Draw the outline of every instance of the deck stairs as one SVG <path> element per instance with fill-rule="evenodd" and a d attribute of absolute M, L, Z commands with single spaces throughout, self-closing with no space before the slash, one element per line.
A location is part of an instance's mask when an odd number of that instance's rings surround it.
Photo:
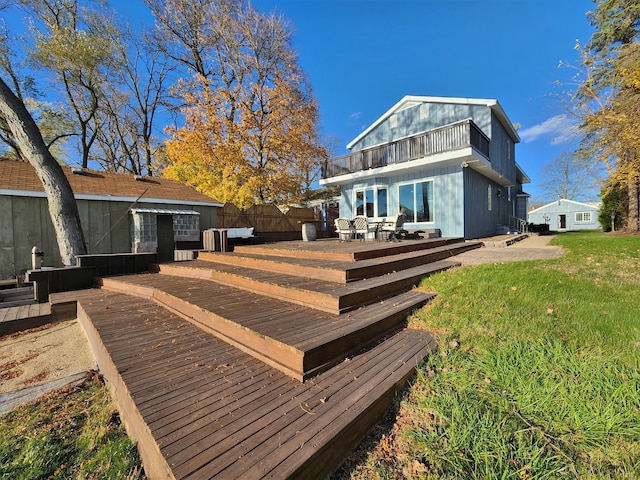
<path fill-rule="evenodd" d="M 423 277 L 458 265 L 447 258 L 482 245 L 478 242 L 439 238 L 417 241 L 387 242 L 343 242 L 323 245 L 322 241 L 237 247 L 234 252 L 201 252 L 197 260 L 157 264 L 148 273 L 99 278 L 102 300 L 87 296 L 78 303 L 79 318 L 91 333 L 93 350 L 102 352 L 98 362 L 109 383 L 115 385 L 120 408 L 131 413 L 125 423 L 138 441 L 147 473 L 152 478 L 321 478 L 336 468 L 389 406 L 396 388 L 402 385 L 435 343 L 431 334 L 406 328 L 408 315 L 431 300 L 434 295 L 414 288 Z M 189 367 L 183 353 L 163 356 L 164 349 L 198 352 L 221 348 L 223 343 L 250 368 L 234 373 L 243 385 L 264 377 L 264 396 L 233 387 L 238 384 L 223 372 L 230 390 L 222 395 L 254 415 L 261 412 L 257 420 L 225 426 L 215 412 L 190 404 L 171 390 L 190 391 L 188 397 L 199 402 L 211 395 L 206 385 L 191 378 L 191 370 L 183 377 L 194 383 L 192 387 L 182 386 L 181 368 Z M 126 353 L 141 339 L 158 334 L 150 319 L 162 317 L 164 332 L 179 332 L 178 324 L 185 321 L 206 335 L 197 341 L 212 343 L 210 347 L 180 346 L 194 336 L 181 333 L 171 340 L 145 340 L 137 348 L 137 354 Z M 137 333 L 125 343 L 112 315 L 123 315 L 125 303 L 136 327 L 130 327 Z M 136 365 L 162 365 L 163 372 L 152 375 L 151 386 Z M 279 401 L 297 411 L 290 425 L 277 415 Z M 339 411 L 313 418 L 329 397 L 344 400 L 331 405 Z M 224 447 L 217 451 L 212 440 L 224 433 Z M 194 439 L 208 435 L 205 448 Z M 216 361 L 225 366 L 241 360 Z M 162 409 L 175 412 L 163 418 Z M 271 417 L 280 427 L 265 423 Z M 325 396 L 312 394 L 320 387 Z M 159 387 L 169 377 L 169 387 Z M 223 381 L 214 376 L 209 382 Z M 173 361 L 183 362 L 172 368 Z"/>

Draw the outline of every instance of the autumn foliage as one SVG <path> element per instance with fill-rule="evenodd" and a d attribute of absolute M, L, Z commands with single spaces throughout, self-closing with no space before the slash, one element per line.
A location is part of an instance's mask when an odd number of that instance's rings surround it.
<path fill-rule="evenodd" d="M 196 32 L 189 31 L 190 35 L 199 37 L 198 45 L 209 45 L 198 54 L 197 61 L 185 58 L 185 62 L 204 66 L 194 69 L 194 78 L 182 80 L 177 89 L 183 100 L 185 123 L 182 127 L 169 130 L 171 137 L 166 144 L 167 160 L 163 175 L 188 184 L 222 202 L 231 202 L 242 208 L 255 204 L 288 204 L 303 201 L 318 173 L 320 162 L 328 156 L 318 131 L 318 109 L 307 78 L 297 64 L 297 58 L 290 44 L 290 33 L 281 19 L 259 13 L 249 5 L 237 9 L 227 5 L 231 10 L 216 8 L 208 18 L 215 18 L 215 26 L 224 26 L 213 39 L 202 24 Z"/>

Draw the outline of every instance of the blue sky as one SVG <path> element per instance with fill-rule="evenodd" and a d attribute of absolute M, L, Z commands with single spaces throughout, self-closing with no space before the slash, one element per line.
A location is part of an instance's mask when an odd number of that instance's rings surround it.
<path fill-rule="evenodd" d="M 576 40 L 586 44 L 593 31 L 585 14 L 595 6 L 590 0 L 255 0 L 254 4 L 262 10 L 280 12 L 293 24 L 300 63 L 310 77 L 321 110 L 323 134 L 340 138 L 336 154 L 346 153 L 346 145 L 405 95 L 446 96 L 497 99 L 513 123 L 519 123 L 522 141 L 516 148 L 516 159 L 532 180 L 525 188 L 534 198 L 540 196 L 541 167 L 573 147 L 566 139 L 566 122 L 561 116 L 564 108 L 555 98 L 554 81 L 566 82 L 574 72 L 558 66 L 560 62 L 577 64 Z"/>
<path fill-rule="evenodd" d="M 559 67 L 559 62 L 577 64 L 576 40 L 586 44 L 593 31 L 585 14 L 596 5 L 590 0 L 252 0 L 263 11 L 280 13 L 291 22 L 295 34 L 294 43 L 301 65 L 310 77 L 320 109 L 323 134 L 336 140 L 334 155 L 346 153 L 346 145 L 405 95 L 443 96 L 497 99 L 512 122 L 520 124 L 521 143 L 516 146 L 516 159 L 533 182 L 524 188 L 535 199 L 541 199 L 542 166 L 575 147 L 566 137 L 567 130 L 563 107 L 556 97 L 555 81 L 568 82 L 574 71 Z M 154 21 L 141 0 L 110 0 L 110 4 L 124 16 L 146 23 Z"/>

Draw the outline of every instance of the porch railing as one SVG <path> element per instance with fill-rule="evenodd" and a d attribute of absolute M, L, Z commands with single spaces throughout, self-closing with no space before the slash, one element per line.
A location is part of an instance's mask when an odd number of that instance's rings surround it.
<path fill-rule="evenodd" d="M 322 178 L 326 178 L 406 162 L 432 155 L 467 147 L 473 147 L 489 160 L 489 139 L 472 120 L 468 119 L 459 122 L 405 138 L 397 141 L 365 149 L 325 161 L 322 172 Z"/>
<path fill-rule="evenodd" d="M 505 225 L 508 227 L 509 231 L 516 231 L 520 233 L 528 233 L 528 224 L 526 220 L 516 217 L 511 215 L 505 214 Z"/>

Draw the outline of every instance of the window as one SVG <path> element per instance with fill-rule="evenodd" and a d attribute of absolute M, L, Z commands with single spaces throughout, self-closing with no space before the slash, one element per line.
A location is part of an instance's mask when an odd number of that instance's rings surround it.
<path fill-rule="evenodd" d="M 135 242 L 157 242 L 157 218 L 155 213 L 137 213 L 133 215 L 133 219 L 132 240 Z"/>
<path fill-rule="evenodd" d="M 433 197 L 433 181 L 424 181 L 399 186 L 399 211 L 406 215 L 406 221 L 409 223 L 422 222 L 434 222 Z"/>
<path fill-rule="evenodd" d="M 488 197 L 487 196 L 488 204 L 488 211 L 491 211 L 492 209 L 492 189 L 491 185 L 488 185 L 488 189 L 487 193 Z"/>
<path fill-rule="evenodd" d="M 365 189 L 357 190 L 356 191 L 355 209 L 356 215 L 364 215 L 368 217 L 385 216 L 387 215 L 387 186 L 381 186 L 379 187 L 370 187 Z"/>
<path fill-rule="evenodd" d="M 591 222 L 591 212 L 576 212 L 575 215 L 575 221 L 578 222 Z"/>

